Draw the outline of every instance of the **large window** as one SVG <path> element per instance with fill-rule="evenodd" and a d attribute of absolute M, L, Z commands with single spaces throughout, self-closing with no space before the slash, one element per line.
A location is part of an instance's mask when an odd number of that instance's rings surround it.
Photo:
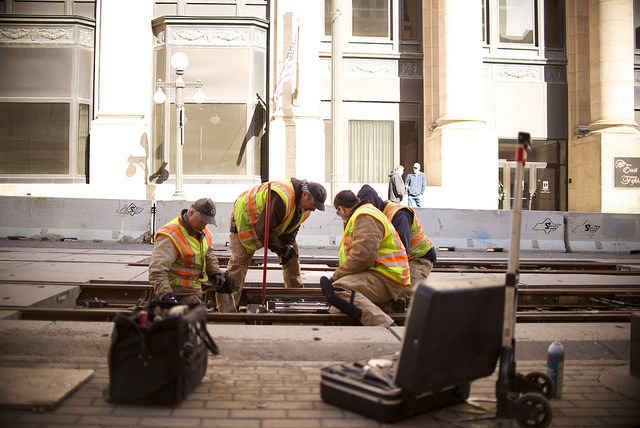
<path fill-rule="evenodd" d="M 258 129 L 247 128 L 246 104 L 195 104 L 187 103 L 185 107 L 186 122 L 184 128 L 183 162 L 185 174 L 206 176 L 223 175 L 247 175 L 247 159 L 256 162 L 251 168 L 256 168 L 260 158 L 259 138 L 251 138 L 260 132 L 262 128 L 259 123 L 255 125 Z M 169 171 L 174 174 L 176 137 L 175 126 L 175 107 L 172 103 L 170 110 L 170 157 L 167 161 L 169 165 Z"/>
<path fill-rule="evenodd" d="M 351 11 L 351 36 L 356 37 L 385 38 L 390 39 L 392 30 L 391 23 L 391 13 L 390 4 L 391 0 L 343 0 L 342 5 L 344 16 L 348 16 L 345 9 L 350 7 Z M 403 23 L 403 33 L 405 37 L 410 39 L 415 38 L 416 32 L 417 12 L 416 0 L 403 0 L 406 11 Z M 324 7 L 325 14 L 324 25 L 324 34 L 328 36 L 332 35 L 332 22 L 333 0 L 324 0 Z"/>
<path fill-rule="evenodd" d="M 352 0 L 352 35 L 355 37 L 390 37 L 389 26 L 389 0 Z"/>
<path fill-rule="evenodd" d="M 393 137 L 394 133 L 393 126 L 393 121 L 350 120 L 349 125 L 349 181 L 357 183 L 382 183 L 388 181 L 388 174 L 393 168 Z"/>
<path fill-rule="evenodd" d="M 69 174 L 69 143 L 70 105 L 66 103 L 0 103 L 0 174 L 12 175 L 59 174 Z"/>
<path fill-rule="evenodd" d="M 535 1 L 529 0 L 499 0 L 499 37 L 501 43 L 532 44 L 536 41 L 534 37 L 535 27 Z"/>

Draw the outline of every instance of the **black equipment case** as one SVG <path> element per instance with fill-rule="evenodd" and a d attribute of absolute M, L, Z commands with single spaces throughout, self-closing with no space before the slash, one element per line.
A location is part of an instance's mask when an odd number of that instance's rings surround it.
<path fill-rule="evenodd" d="M 400 352 L 393 355 L 326 367 L 321 370 L 321 397 L 325 402 L 383 422 L 394 422 L 467 400 L 471 381 L 493 374 L 499 357 L 504 314 L 504 278 L 485 277 L 480 279 L 447 281 L 429 281 L 417 285 L 410 307 Z"/>
<path fill-rule="evenodd" d="M 145 308 L 139 307 L 128 313 L 118 313 L 115 320 L 109 354 L 109 387 L 105 392 L 105 400 L 112 402 L 134 404 L 148 404 L 171 405 L 179 403 L 197 387 L 206 373 L 208 351 L 218 355 L 218 348 L 208 333 L 206 327 L 206 311 L 203 305 L 177 305 L 161 302 L 150 302 Z"/>

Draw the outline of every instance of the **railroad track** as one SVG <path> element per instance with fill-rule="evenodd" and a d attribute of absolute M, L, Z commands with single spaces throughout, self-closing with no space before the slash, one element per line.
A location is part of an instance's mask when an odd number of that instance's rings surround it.
<path fill-rule="evenodd" d="M 595 261 L 573 260 L 562 260 L 534 261 L 520 260 L 519 265 L 520 273 L 574 274 L 579 272 L 591 274 L 622 275 L 640 275 L 640 271 L 631 269 L 628 263 L 619 263 Z M 507 268 L 508 260 L 483 260 L 455 259 L 442 256 L 435 264 L 433 270 L 435 272 L 469 272 L 504 273 Z M 338 265 L 338 257 L 316 257 L 302 256 L 300 261 L 303 270 L 312 271 L 333 271 Z M 96 263 L 96 260 L 51 259 L 34 261 L 33 259 L 10 259 L 5 261 L 32 263 L 53 263 L 58 264 L 71 263 L 75 264 L 82 263 Z M 144 267 L 148 266 L 149 258 L 144 258 L 137 262 L 117 261 L 100 261 L 101 264 L 112 264 Z M 267 260 L 267 270 L 280 270 L 279 261 L 276 257 L 269 256 Z M 254 257 L 250 269 L 263 269 L 263 257 Z M 230 256 L 226 253 L 217 253 L 220 265 L 225 268 Z"/>
<path fill-rule="evenodd" d="M 640 311 L 640 286 L 613 287 L 545 288 L 522 288 L 518 290 L 517 322 L 629 322 L 632 311 Z M 103 281 L 86 283 L 55 283 L 59 285 L 71 285 L 80 287 L 80 293 L 76 302 L 79 307 L 66 309 L 58 308 L 42 308 L 5 306 L 0 309 L 20 312 L 22 319 L 39 320 L 96 321 L 112 321 L 118 312 L 127 311 L 135 306 L 142 305 L 152 297 L 152 287 L 147 283 L 119 283 Z M 235 314 L 224 314 L 210 311 L 207 316 L 209 322 L 220 323 L 265 324 L 354 325 L 358 324 L 343 314 L 313 313 L 260 313 L 242 312 Z M 289 289 L 271 286 L 266 288 L 267 300 L 279 302 L 325 302 L 320 288 Z M 246 285 L 240 301 L 240 307 L 262 306 L 262 287 Z M 404 325 L 406 313 L 399 311 L 391 315 L 397 325 Z M 42 281 L 9 282 L 17 287 L 21 284 L 43 285 Z M 210 296 L 206 299 L 212 304 Z"/>
<path fill-rule="evenodd" d="M 208 323 L 229 324 L 272 325 L 280 324 L 293 325 L 323 325 L 328 326 L 361 325 L 344 314 L 308 313 L 303 314 L 295 313 L 227 313 L 207 312 L 207 319 Z M 629 322 L 633 310 L 604 310 L 593 309 L 589 310 L 543 311 L 524 311 L 518 310 L 516 318 L 518 323 L 545 322 Z M 101 322 L 111 322 L 119 312 L 129 312 L 128 308 L 112 308 L 90 309 L 81 308 L 71 309 L 60 308 L 8 307 L 2 307 L 3 310 L 20 312 L 22 320 L 68 321 Z M 391 313 L 390 315 L 397 325 L 403 326 L 408 315 L 404 313 Z"/>

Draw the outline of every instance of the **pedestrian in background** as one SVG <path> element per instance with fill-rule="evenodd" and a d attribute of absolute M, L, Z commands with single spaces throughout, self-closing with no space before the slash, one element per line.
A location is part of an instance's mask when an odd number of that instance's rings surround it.
<path fill-rule="evenodd" d="M 292 178 L 290 180 L 274 181 L 256 186 L 244 192 L 236 199 L 231 219 L 229 244 L 231 255 L 226 269 L 235 277 L 235 291 L 230 295 L 217 295 L 216 303 L 219 312 L 236 312 L 248 269 L 255 251 L 265 246 L 278 255 L 282 267 L 285 288 L 303 288 L 299 258 L 299 249 L 296 239 L 300 225 L 308 218 L 311 212 L 317 209 L 323 211 L 326 194 L 325 188 L 318 183 Z M 268 242 L 265 243 L 265 225 L 269 216 Z M 270 213 L 266 209 L 266 201 L 270 198 Z M 268 193 L 269 184 L 271 189 Z"/>
<path fill-rule="evenodd" d="M 413 166 L 413 172 L 408 174 L 406 178 L 405 186 L 407 190 L 408 198 L 408 207 L 422 207 L 422 196 L 426 189 L 426 177 L 424 173 L 420 171 L 420 164 L 416 162 Z"/>
<path fill-rule="evenodd" d="M 216 225 L 215 219 L 216 207 L 213 201 L 208 198 L 197 199 L 188 209 L 183 209 L 177 217 L 159 229 L 154 238 L 154 245 L 149 266 L 149 281 L 153 287 L 154 293 L 161 301 L 186 304 L 201 303 L 204 289 L 208 286 L 215 287 L 218 293 L 230 293 L 233 289 L 233 278 L 228 274 L 223 275 L 213 249 L 211 232 L 207 229 L 207 224 Z"/>
<path fill-rule="evenodd" d="M 404 173 L 404 167 L 401 165 L 397 165 L 389 174 L 389 179 L 388 200 L 395 203 L 401 203 L 404 195 L 405 194 L 404 181 L 402 177 Z"/>

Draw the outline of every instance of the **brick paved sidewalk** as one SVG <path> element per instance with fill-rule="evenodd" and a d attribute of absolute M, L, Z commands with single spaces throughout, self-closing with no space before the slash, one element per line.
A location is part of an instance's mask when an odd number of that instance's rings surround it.
<path fill-rule="evenodd" d="M 102 393 L 108 384 L 108 369 L 106 361 L 93 358 L 77 359 L 52 364 L 43 358 L 4 357 L 0 363 L 5 366 L 93 369 L 96 374 L 53 411 L 35 412 L 28 410 L 0 410 L 0 427 L 122 427 L 142 426 L 165 427 L 253 427 L 257 428 L 316 427 L 376 427 L 389 426 L 324 403 L 320 397 L 320 369 L 334 363 L 325 361 L 313 362 L 286 361 L 282 362 L 235 360 L 210 356 L 207 375 L 200 386 L 180 406 L 169 407 L 112 405 L 104 401 Z M 607 371 L 628 368 L 628 361 L 600 361 L 566 362 L 563 398 L 551 400 L 554 416 L 551 426 L 601 426 L 640 427 L 640 396 L 635 400 L 615 392 L 603 385 L 599 380 Z M 469 417 L 474 408 L 467 403 L 392 424 L 400 427 L 497 426 L 496 420 L 461 424 L 456 422 Z M 495 399 L 495 375 L 473 382 L 471 392 L 471 399 Z M 518 371 L 525 374 L 534 371 L 544 371 L 544 362 L 526 362 L 518 362 Z M 494 403 L 482 404 L 489 409 L 494 408 Z"/>

